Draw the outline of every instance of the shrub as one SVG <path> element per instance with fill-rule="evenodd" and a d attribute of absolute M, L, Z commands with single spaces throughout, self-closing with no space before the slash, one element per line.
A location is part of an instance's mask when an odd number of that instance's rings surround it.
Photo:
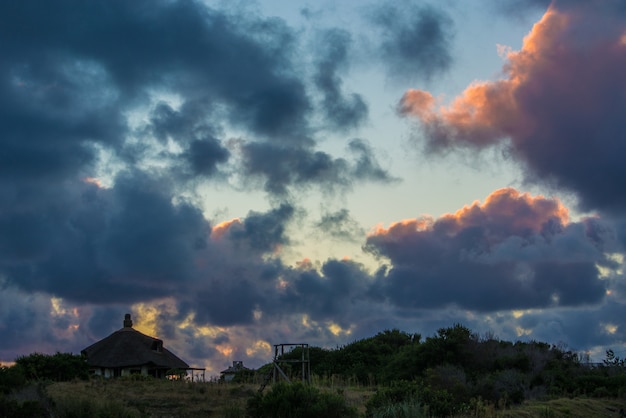
<path fill-rule="evenodd" d="M 356 417 L 357 413 L 355 409 L 346 405 L 344 398 L 337 394 L 322 392 L 313 386 L 296 383 L 291 384 L 279 383 L 272 387 L 271 391 L 264 395 L 257 394 L 247 402 L 247 410 L 248 416 L 256 418 L 313 418 L 322 417 L 329 418 Z"/>
<path fill-rule="evenodd" d="M 19 402 L 14 399 L 10 399 L 0 394 L 0 417 L 25 418 L 44 416 L 48 416 L 48 412 L 40 402 L 34 401 L 29 401 Z"/>
<path fill-rule="evenodd" d="M 393 382 L 390 386 L 377 391 L 366 403 L 366 417 L 372 417 L 384 410 L 398 404 L 416 402 L 418 386 L 414 383 L 403 381 L 396 382 Z"/>
<path fill-rule="evenodd" d="M 448 391 L 440 389 L 435 389 L 428 387 L 422 387 L 419 392 L 419 400 L 426 405 L 430 414 L 437 417 L 445 417 L 450 416 L 457 412 L 461 409 L 465 407 L 465 405 L 458 403 Z"/>
<path fill-rule="evenodd" d="M 0 394 L 9 394 L 13 390 L 18 389 L 26 385 L 26 378 L 23 371 L 22 367 L 15 365 L 17 366 L 8 367 L 0 366 Z"/>
<path fill-rule="evenodd" d="M 427 408 L 424 408 L 418 401 L 405 401 L 407 402 L 398 403 L 385 406 L 378 409 L 373 413 L 372 418 L 419 418 L 428 416 Z"/>
<path fill-rule="evenodd" d="M 88 366 L 83 356 L 66 353 L 57 353 L 53 355 L 49 355 L 37 353 L 33 353 L 29 355 L 16 358 L 16 365 L 21 367 L 25 375 L 28 380 L 36 380 L 69 381 L 77 378 L 82 379 L 88 379 Z"/>
<path fill-rule="evenodd" d="M 67 397 L 57 401 L 55 409 L 55 416 L 59 418 L 138 418 L 142 415 L 136 409 L 125 406 L 121 401 L 107 400 L 103 400 L 84 397 Z"/>

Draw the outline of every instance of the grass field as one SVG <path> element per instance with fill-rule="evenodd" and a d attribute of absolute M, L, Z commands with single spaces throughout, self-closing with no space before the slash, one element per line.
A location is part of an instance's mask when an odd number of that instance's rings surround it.
<path fill-rule="evenodd" d="M 177 381 L 155 380 L 132 380 L 116 379 L 53 383 L 47 387 L 46 392 L 56 406 L 59 418 L 66 417 L 99 416 L 122 417 L 224 417 L 229 418 L 244 417 L 247 400 L 255 394 L 259 385 L 204 383 L 193 383 Z M 572 418 L 607 417 L 620 417 L 620 409 L 626 409 L 626 400 L 577 398 L 540 401 L 530 401 L 510 409 L 498 410 L 492 405 L 476 404 L 474 409 L 458 417 L 547 418 L 568 417 Z M 349 405 L 355 406 L 364 417 L 366 401 L 375 393 L 375 388 L 363 387 L 325 388 L 343 395 Z"/>

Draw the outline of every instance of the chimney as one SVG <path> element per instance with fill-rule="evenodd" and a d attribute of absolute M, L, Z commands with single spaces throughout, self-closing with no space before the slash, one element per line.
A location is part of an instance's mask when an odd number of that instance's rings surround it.
<path fill-rule="evenodd" d="M 125 316 L 123 324 L 124 328 L 132 328 L 133 323 L 132 325 L 131 315 L 129 314 L 125 314 Z"/>

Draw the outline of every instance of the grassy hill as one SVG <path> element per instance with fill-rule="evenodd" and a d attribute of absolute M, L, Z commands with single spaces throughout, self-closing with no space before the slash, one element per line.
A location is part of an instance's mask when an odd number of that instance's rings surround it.
<path fill-rule="evenodd" d="M 190 383 L 153 380 L 147 381 L 135 381 L 118 379 L 109 381 L 65 382 L 54 383 L 47 387 L 47 392 L 58 409 L 58 417 L 95 417 L 99 416 L 118 417 L 224 417 L 228 418 L 245 417 L 246 402 L 257 392 L 258 385 L 245 384 Z M 598 417 L 619 417 L 620 408 L 626 409 L 626 400 L 600 398 L 594 399 L 581 397 L 572 399 L 564 398 L 540 401 L 527 401 L 503 410 L 497 409 L 495 405 L 477 405 L 475 409 L 454 415 L 458 417 L 546 418 L 555 417 L 583 418 Z M 339 389 L 347 404 L 356 408 L 362 417 L 366 410 L 365 404 L 374 394 L 377 388 L 367 387 L 348 387 L 331 389 L 322 387 L 323 390 L 335 392 Z"/>
<path fill-rule="evenodd" d="M 161 380 L 136 375 L 115 379 L 89 378 L 86 362 L 80 356 L 58 353 L 51 356 L 37 353 L 18 358 L 13 367 L 0 367 L 0 417 L 54 416 L 59 417 L 182 417 L 208 416 L 241 417 L 273 417 L 284 416 L 304 418 L 391 417 L 451 416 L 458 417 L 590 417 L 623 416 L 622 410 L 626 409 L 626 365 L 609 349 L 602 364 L 588 364 L 582 356 L 563 347 L 535 341 L 523 342 L 502 341 L 492 336 L 480 337 L 458 323 L 424 339 L 420 335 L 391 330 L 333 349 L 311 347 L 309 351 L 312 379 L 312 386 L 270 385 L 260 396 L 257 392 L 263 377 L 273 365 L 269 363 L 258 370 L 240 374 L 232 384 Z M 294 381 L 301 380 L 302 368 L 297 362 L 303 355 L 301 347 L 283 355 L 283 370 Z"/>

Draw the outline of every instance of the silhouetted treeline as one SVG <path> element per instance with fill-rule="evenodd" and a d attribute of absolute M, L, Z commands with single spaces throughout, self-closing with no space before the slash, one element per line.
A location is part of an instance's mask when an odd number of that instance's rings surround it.
<path fill-rule="evenodd" d="M 448 407 L 470 404 L 478 399 L 500 405 L 519 403 L 525 399 L 580 395 L 609 397 L 626 396 L 626 375 L 623 361 L 607 350 L 607 359 L 599 366 L 586 363 L 580 355 L 563 347 L 540 342 L 508 342 L 489 336 L 481 337 L 460 324 L 440 329 L 436 334 L 423 340 L 421 335 L 407 333 L 396 329 L 384 331 L 372 337 L 363 339 L 335 349 L 310 347 L 311 373 L 323 381 L 331 381 L 338 378 L 364 385 L 375 385 L 384 388 L 378 398 L 373 399 L 374 404 L 386 396 L 395 402 L 417 397 L 421 403 L 442 404 L 440 412 L 446 414 Z M 285 358 L 300 359 L 301 353 L 298 349 L 286 354 Z M 298 374 L 299 367 L 293 367 L 293 373 Z"/>
<path fill-rule="evenodd" d="M 10 367 L 0 366 L 0 417 L 35 417 L 48 416 L 49 402 L 45 393 L 45 382 L 56 381 L 70 381 L 76 379 L 88 379 L 88 365 L 82 356 L 69 353 L 57 353 L 53 355 L 34 353 L 29 355 L 18 357 L 15 361 L 15 365 Z M 21 392 L 31 392 L 36 395 L 26 395 L 27 398 L 37 398 L 23 401 L 19 401 Z"/>

